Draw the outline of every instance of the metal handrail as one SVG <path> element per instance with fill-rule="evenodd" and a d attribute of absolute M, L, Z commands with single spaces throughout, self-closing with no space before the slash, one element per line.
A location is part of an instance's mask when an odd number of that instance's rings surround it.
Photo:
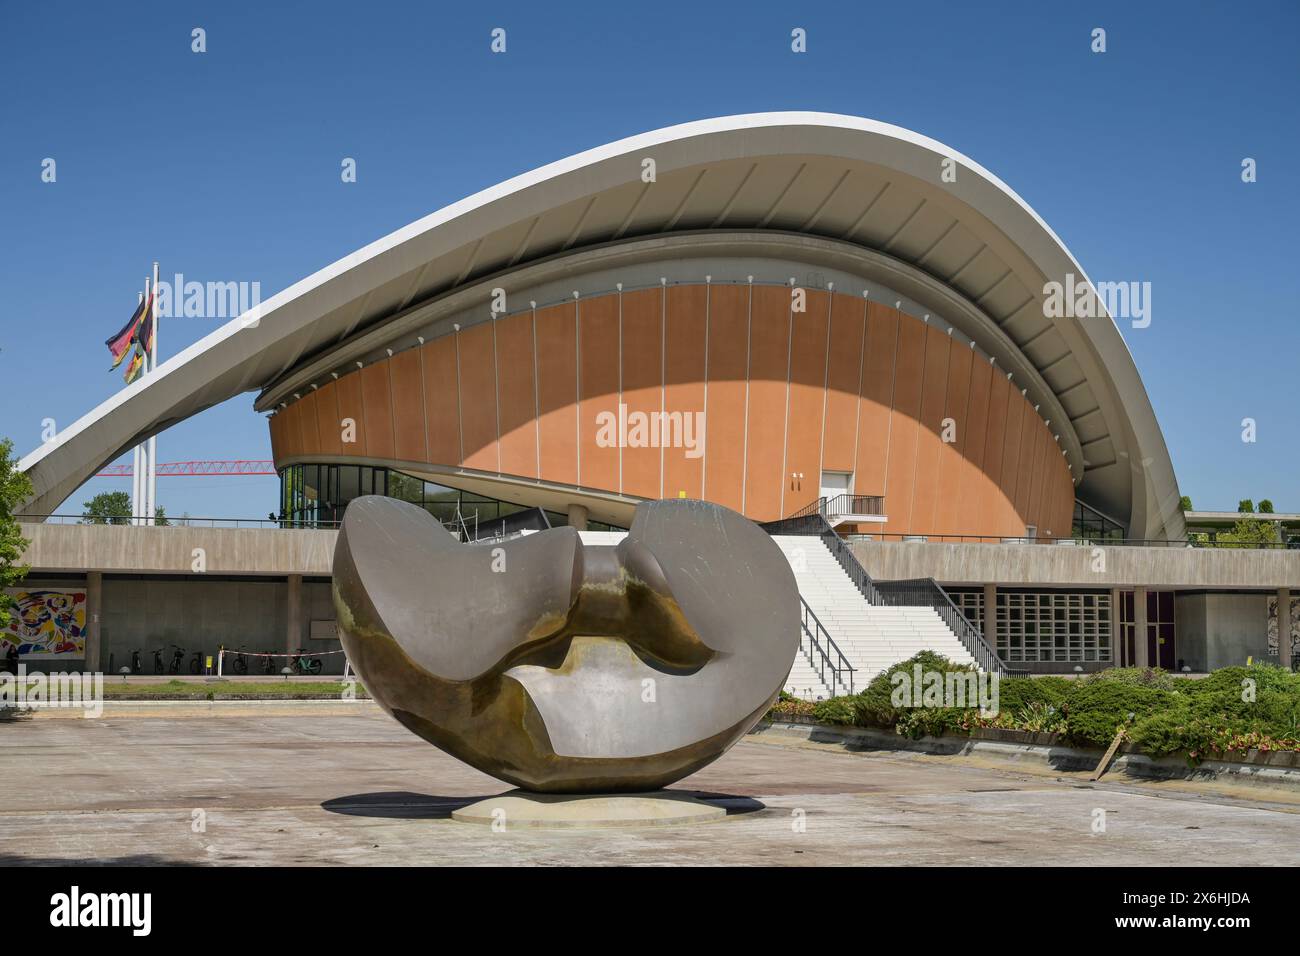
<path fill-rule="evenodd" d="M 868 603 L 877 606 L 884 604 L 884 600 L 872 578 L 858 560 L 846 542 L 834 530 L 822 515 L 825 526 L 819 535 L 839 564 Z"/>
<path fill-rule="evenodd" d="M 952 600 L 950 595 L 931 577 L 899 581 L 877 582 L 876 586 L 885 603 L 890 606 L 913 606 L 928 607 L 937 612 L 947 625 L 962 642 L 980 669 L 989 672 L 1009 677 L 1009 670 L 994 649 Z"/>
<path fill-rule="evenodd" d="M 822 496 L 787 517 L 796 518 L 819 514 L 825 517 L 847 515 L 860 515 L 876 517 L 884 517 L 884 497 L 877 495 L 861 495 L 849 493 L 843 493 L 830 497 Z"/>
<path fill-rule="evenodd" d="M 155 523 L 157 519 L 144 516 L 117 516 L 95 519 L 83 514 L 52 514 L 48 515 L 14 515 L 18 521 L 28 523 L 113 525 L 123 527 L 140 526 L 164 528 L 205 527 L 262 528 L 297 530 L 334 530 L 341 526 L 340 520 L 293 518 L 273 519 L 196 517 L 185 515 L 179 516 L 167 515 L 165 525 Z"/>
<path fill-rule="evenodd" d="M 787 517 L 790 519 L 804 517 L 816 514 L 823 514 L 827 500 L 826 496 L 822 496 L 805 506 L 797 510 Z"/>
<path fill-rule="evenodd" d="M 845 535 L 846 540 L 853 541 L 968 544 L 1007 545 L 1044 545 L 1090 547 L 1140 547 L 1190 549 L 1277 550 L 1300 549 L 1300 538 L 1284 541 L 1249 543 L 1208 540 L 1114 538 L 1095 536 L 1053 536 L 1017 537 L 1005 535 L 969 533 L 965 534 L 900 532 L 869 532 Z"/>
<path fill-rule="evenodd" d="M 855 693 L 854 680 L 854 668 L 804 599 L 800 595 L 801 613 L 801 650 L 805 638 L 808 644 L 805 654 L 811 666 L 815 669 L 822 684 L 828 688 L 832 696 L 840 696 L 841 689 L 848 695 Z M 826 680 L 827 670 L 831 674 L 831 681 Z"/>
<path fill-rule="evenodd" d="M 828 499 L 824 507 L 825 512 L 828 516 L 835 515 L 860 515 L 878 517 L 884 516 L 884 497 L 876 495 L 861 495 L 845 493 Z"/>

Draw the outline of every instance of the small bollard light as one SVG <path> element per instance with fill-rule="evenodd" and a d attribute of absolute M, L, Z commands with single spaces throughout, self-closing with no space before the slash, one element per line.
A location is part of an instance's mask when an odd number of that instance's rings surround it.
<path fill-rule="evenodd" d="M 127 682 L 127 677 L 130 672 L 130 668 L 124 665 L 120 670 L 121 675 L 124 682 Z"/>
<path fill-rule="evenodd" d="M 1083 674 L 1083 669 L 1081 665 L 1076 664 L 1073 669 L 1075 673 L 1079 674 Z"/>
<path fill-rule="evenodd" d="M 292 668 L 285 666 L 281 671 L 284 678 L 287 681 L 292 672 Z"/>
<path fill-rule="evenodd" d="M 1190 665 L 1185 664 L 1182 668 L 1182 672 L 1185 674 L 1190 674 L 1191 670 Z"/>

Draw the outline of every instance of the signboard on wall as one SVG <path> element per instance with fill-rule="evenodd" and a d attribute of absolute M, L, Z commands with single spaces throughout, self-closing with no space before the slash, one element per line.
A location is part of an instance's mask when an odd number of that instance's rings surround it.
<path fill-rule="evenodd" d="M 310 623 L 310 640 L 338 640 L 337 622 L 333 620 L 314 619 Z"/>
<path fill-rule="evenodd" d="M 86 591 L 50 589 L 46 590 L 9 590 L 15 602 L 10 611 L 10 623 L 0 630 L 0 657 L 15 644 L 23 657 L 36 659 L 61 657 L 81 658 L 85 655 Z"/>

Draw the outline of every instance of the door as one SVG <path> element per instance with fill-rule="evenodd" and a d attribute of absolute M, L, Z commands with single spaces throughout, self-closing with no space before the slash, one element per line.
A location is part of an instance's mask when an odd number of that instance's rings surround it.
<path fill-rule="evenodd" d="M 821 475 L 821 483 L 820 496 L 824 497 L 829 500 L 841 495 L 851 492 L 852 473 L 823 471 Z"/>

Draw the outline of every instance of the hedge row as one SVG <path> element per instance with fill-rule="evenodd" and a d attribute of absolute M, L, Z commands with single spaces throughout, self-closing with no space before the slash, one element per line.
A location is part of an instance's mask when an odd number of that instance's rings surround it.
<path fill-rule="evenodd" d="M 947 674 L 973 671 L 927 650 L 880 673 L 862 693 L 811 703 L 784 696 L 773 708 L 773 715 L 804 714 L 826 723 L 892 729 L 911 738 L 968 732 L 978 726 L 1061 733 L 1069 744 L 1105 748 L 1122 726 L 1130 740 L 1151 756 L 1184 753 L 1192 763 L 1217 754 L 1225 755 L 1252 750 L 1300 750 L 1300 675 L 1268 664 L 1223 668 L 1202 679 L 1176 676 L 1157 668 L 1112 668 L 1078 679 L 1052 677 L 999 679 L 997 711 L 985 713 L 970 700 L 966 706 L 900 706 L 896 688 L 907 685 L 894 677 L 903 672 L 911 681 L 919 672 L 925 681 L 948 681 Z"/>

